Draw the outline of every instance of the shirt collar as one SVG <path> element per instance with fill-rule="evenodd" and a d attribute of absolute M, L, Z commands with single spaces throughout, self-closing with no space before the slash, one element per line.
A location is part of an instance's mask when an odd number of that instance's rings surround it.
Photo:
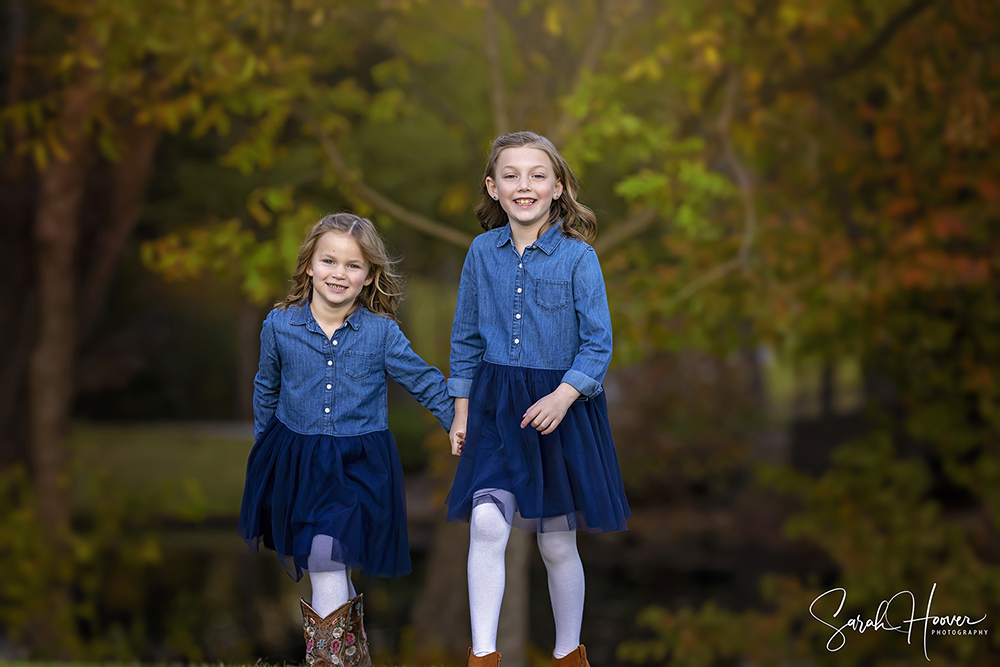
<path fill-rule="evenodd" d="M 564 235 L 562 232 L 562 220 L 559 220 L 556 224 L 552 225 L 544 234 L 531 245 L 539 248 L 548 255 L 551 255 L 562 240 Z M 509 221 L 502 229 L 496 244 L 498 248 L 509 242 L 513 243 Z"/>
<path fill-rule="evenodd" d="M 296 304 L 291 307 L 292 311 L 290 318 L 290 324 L 295 325 L 305 325 L 310 331 L 322 333 L 322 329 L 318 324 L 313 316 L 309 307 L 309 300 L 305 299 L 300 303 Z M 359 329 L 367 311 L 364 306 L 358 306 L 348 317 L 346 321 L 356 332 Z"/>

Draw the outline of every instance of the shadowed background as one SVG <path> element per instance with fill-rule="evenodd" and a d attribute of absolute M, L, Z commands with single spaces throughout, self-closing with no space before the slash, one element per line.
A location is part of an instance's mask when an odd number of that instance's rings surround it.
<path fill-rule="evenodd" d="M 808 613 L 814 598 L 838 586 L 848 591 L 844 608 L 824 597 L 814 613 L 837 627 L 854 617 L 874 619 L 880 600 L 911 590 L 920 616 L 936 583 L 931 614 L 986 617 L 987 636 L 930 636 L 927 650 L 936 665 L 995 665 L 1000 594 L 1000 291 L 1000 11 L 987 0 L 439 0 L 226 0 L 7 0 L 2 15 L 0 145 L 0 659 L 299 662 L 303 649 L 296 608 L 309 585 L 290 581 L 270 553 L 252 557 L 234 531 L 251 435 L 251 396 L 262 317 L 284 293 L 305 231 L 325 213 L 348 209 L 373 218 L 408 276 L 401 326 L 419 353 L 447 373 L 448 339 L 464 249 L 479 230 L 472 213 L 491 139 L 504 130 L 532 129 L 553 139 L 582 181 L 580 199 L 598 213 L 598 241 L 615 330 L 615 358 L 606 382 L 611 420 L 633 514 L 629 532 L 579 537 L 588 582 L 583 638 L 594 665 L 899 665 L 925 662 L 919 634 L 848 631 L 843 649 L 827 650 L 832 631 Z M 406 469 L 413 575 L 395 580 L 358 579 L 376 664 L 463 664 L 469 642 L 465 564 L 468 526 L 445 523 L 443 501 L 454 470 L 446 435 L 404 391 L 391 388 L 390 422 Z M 548 664 L 554 634 L 542 562 L 528 536 L 515 533 L 508 552 L 508 584 L 499 642 L 506 667 Z"/>

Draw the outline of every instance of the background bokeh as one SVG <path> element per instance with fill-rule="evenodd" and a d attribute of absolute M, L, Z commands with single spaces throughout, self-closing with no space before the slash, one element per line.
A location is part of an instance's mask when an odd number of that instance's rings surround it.
<path fill-rule="evenodd" d="M 446 372 L 455 295 L 490 142 L 501 131 L 531 128 L 553 139 L 583 182 L 579 198 L 598 213 L 598 241 L 615 328 L 615 358 L 605 386 L 632 514 L 629 532 L 579 537 L 588 580 L 583 637 L 593 664 L 722 665 L 996 665 L 1000 579 L 1000 8 L 988 0 L 672 0 L 8 0 L 2 11 L 0 160 L 0 660 L 299 662 L 303 654 L 296 604 L 309 585 L 290 581 L 271 554 L 251 556 L 235 531 L 246 456 L 251 446 L 250 403 L 261 320 L 285 289 L 303 233 L 323 214 L 348 209 L 374 219 L 408 276 L 401 325 L 419 353 Z M 444 523 L 443 501 L 454 467 L 446 436 L 410 397 L 394 386 L 389 414 L 406 470 L 413 574 L 393 581 L 358 577 L 376 664 L 463 665 L 469 641 L 465 572 L 468 527 Z M 542 564 L 527 535 L 512 539 L 500 643 L 506 667 L 548 664 L 554 632 Z M 877 618 L 879 602 L 911 590 L 916 616 L 946 616 L 986 635 L 935 635 L 933 623 L 916 623 L 911 637 L 891 629 L 846 630 L 842 647 L 830 626 Z M 885 620 L 903 628 L 911 606 L 898 597 Z"/>

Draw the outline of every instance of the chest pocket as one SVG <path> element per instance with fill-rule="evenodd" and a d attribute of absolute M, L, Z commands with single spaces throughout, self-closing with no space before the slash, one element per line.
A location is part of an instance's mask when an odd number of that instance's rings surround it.
<path fill-rule="evenodd" d="M 359 380 L 369 376 L 374 371 L 376 363 L 376 354 L 357 351 L 348 351 L 344 353 L 343 362 L 343 371 L 346 376 L 352 379 Z"/>
<path fill-rule="evenodd" d="M 535 301 L 538 306 L 550 310 L 557 310 L 565 308 L 569 302 L 569 292 L 570 294 L 569 282 L 565 280 L 559 280 L 539 278 L 535 280 Z"/>

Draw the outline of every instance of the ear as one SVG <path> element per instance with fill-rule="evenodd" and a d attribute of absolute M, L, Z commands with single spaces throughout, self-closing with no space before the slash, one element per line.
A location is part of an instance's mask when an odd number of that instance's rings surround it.
<path fill-rule="evenodd" d="M 368 276 L 363 284 L 366 286 L 370 285 L 374 280 L 375 278 L 375 273 L 374 271 L 370 271 Z"/>
<path fill-rule="evenodd" d="M 315 274 L 314 273 L 310 263 L 310 265 L 307 265 L 306 272 L 307 275 L 311 277 Z"/>
<path fill-rule="evenodd" d="M 563 184 L 561 180 L 558 180 L 554 190 L 554 197 L 557 198 L 562 196 L 563 190 Z"/>
<path fill-rule="evenodd" d="M 488 193 L 492 198 L 497 199 L 498 195 L 496 184 L 492 177 L 486 177 L 485 182 L 486 188 Z"/>

